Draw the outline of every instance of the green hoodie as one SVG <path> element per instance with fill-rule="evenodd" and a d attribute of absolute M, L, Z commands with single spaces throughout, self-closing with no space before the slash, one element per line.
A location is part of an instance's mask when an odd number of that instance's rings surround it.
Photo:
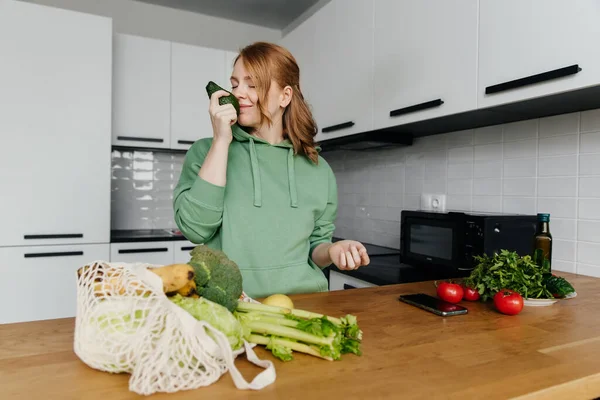
<path fill-rule="evenodd" d="M 318 244 L 331 242 L 337 210 L 337 189 L 335 177 L 330 167 L 321 156 L 317 166 L 304 156 L 295 155 L 291 142 L 287 139 L 275 145 L 249 134 L 235 124 L 232 128 L 233 140 L 230 146 L 225 187 L 213 185 L 197 175 L 211 145 L 213 138 L 197 140 L 187 152 L 179 182 L 174 191 L 174 207 L 176 223 L 186 238 L 197 245 L 203 243 L 212 248 L 223 250 L 240 268 L 243 278 L 243 289 L 250 297 L 259 298 L 276 293 L 291 294 L 324 291 L 328 289 L 327 281 L 322 271 L 309 256 Z"/>

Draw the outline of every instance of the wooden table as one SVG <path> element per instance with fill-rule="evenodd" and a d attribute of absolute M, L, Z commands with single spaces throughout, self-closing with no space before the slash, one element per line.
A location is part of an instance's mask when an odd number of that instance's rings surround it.
<path fill-rule="evenodd" d="M 212 386 L 191 391 L 151 396 L 160 399 L 236 399 L 240 398 L 297 399 L 321 398 L 325 399 L 422 398 L 492 399 L 525 398 L 590 399 L 600 395 L 600 279 L 560 273 L 573 284 L 578 294 L 576 298 L 561 301 L 549 307 L 527 307 L 518 316 L 506 316 L 494 311 L 491 304 L 462 302 L 470 309 L 468 315 L 443 318 L 397 301 L 398 294 L 419 292 L 436 293 L 431 282 L 293 296 L 297 307 L 339 316 L 348 313 L 355 314 L 364 333 L 363 356 L 345 355 L 342 361 L 332 362 L 297 354 L 295 360 L 287 363 L 276 360 L 277 381 L 261 391 L 237 391 L 228 373 Z M 81 362 L 72 351 L 74 319 L 0 325 L 0 399 L 130 399 L 143 397 L 128 391 L 128 374 L 113 375 L 91 369 Z M 250 379 L 260 370 L 247 362 L 243 356 L 236 363 L 246 378 Z M 262 358 L 272 356 L 261 348 L 256 353 Z"/>

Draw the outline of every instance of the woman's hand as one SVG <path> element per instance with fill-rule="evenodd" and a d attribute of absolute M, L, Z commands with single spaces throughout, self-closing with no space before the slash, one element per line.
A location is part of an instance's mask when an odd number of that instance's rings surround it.
<path fill-rule="evenodd" d="M 225 96 L 229 95 L 229 93 L 223 90 L 219 90 L 211 95 L 209 107 L 209 112 L 213 129 L 214 141 L 220 143 L 226 143 L 228 146 L 232 141 L 232 133 L 231 126 L 237 122 L 237 112 L 232 104 L 219 105 L 219 98 Z"/>
<path fill-rule="evenodd" d="M 335 264 L 338 269 L 343 270 L 353 270 L 369 264 L 370 260 L 366 249 L 362 243 L 351 240 L 344 240 L 333 243 L 329 246 L 328 251 L 329 256 L 333 264 Z"/>

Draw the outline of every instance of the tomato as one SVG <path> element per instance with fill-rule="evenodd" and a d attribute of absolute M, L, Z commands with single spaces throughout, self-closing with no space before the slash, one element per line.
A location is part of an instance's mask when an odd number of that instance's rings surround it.
<path fill-rule="evenodd" d="M 514 315 L 519 314 L 522 310 L 524 306 L 523 297 L 518 293 L 511 290 L 504 289 L 495 294 L 493 299 L 496 309 L 500 312 L 504 314 L 510 315 Z"/>
<path fill-rule="evenodd" d="M 451 303 L 457 303 L 462 300 L 464 292 L 462 286 L 456 283 L 446 282 L 441 282 L 437 287 L 437 295 L 443 300 L 447 301 Z"/>
<path fill-rule="evenodd" d="M 464 296 L 464 300 L 471 301 L 476 301 L 480 299 L 480 295 L 477 289 L 471 288 L 464 285 L 461 286 L 463 286 Z"/>

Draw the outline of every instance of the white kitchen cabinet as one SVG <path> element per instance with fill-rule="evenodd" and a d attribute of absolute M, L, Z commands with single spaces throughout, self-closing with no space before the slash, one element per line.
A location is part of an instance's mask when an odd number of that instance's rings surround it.
<path fill-rule="evenodd" d="M 110 231 L 111 72 L 112 68 L 112 21 L 108 18 L 17 1 L 0 1 L 0 116 L 0 186 L 1 193 L 0 222 L 0 246 L 82 243 L 108 243 Z"/>
<path fill-rule="evenodd" d="M 173 241 L 173 255 L 174 253 L 173 263 L 186 263 L 191 260 L 190 251 L 194 249 L 197 245 L 191 242 L 186 240 L 187 241 Z"/>
<path fill-rule="evenodd" d="M 112 141 L 113 145 L 159 148 L 170 148 L 170 141 L 171 105 L 170 99 L 171 93 L 171 43 L 166 41 L 123 34 L 115 34 L 114 38 L 113 101 L 113 122 Z"/>
<path fill-rule="evenodd" d="M 330 270 L 329 281 L 329 290 L 331 291 L 346 290 L 356 288 L 364 288 L 377 286 L 377 285 L 336 271 Z"/>
<path fill-rule="evenodd" d="M 374 23 L 374 128 L 383 128 L 458 113 L 476 108 L 476 87 L 478 0 L 376 0 Z M 352 62 L 347 66 L 352 69 Z"/>
<path fill-rule="evenodd" d="M 561 0 L 480 0 L 479 47 L 478 96 L 478 107 L 483 108 L 577 89 L 600 83 L 600 53 L 597 46 L 600 41 L 600 1 L 594 0 L 565 1 Z M 536 77 L 547 72 L 551 73 Z M 486 94 L 486 89 L 491 92 Z"/>
<path fill-rule="evenodd" d="M 207 82 L 212 81 L 225 88 L 229 88 L 229 79 L 225 79 L 225 51 L 177 43 L 172 43 L 171 68 L 171 125 L 170 148 L 175 149 L 188 149 L 196 140 L 213 136 L 209 112 L 209 100 L 206 90 Z"/>
<path fill-rule="evenodd" d="M 300 65 L 301 87 L 307 101 L 311 107 L 319 129 L 315 140 L 319 141 L 371 130 L 373 123 L 373 0 L 333 0 L 293 31 L 281 40 L 282 45 L 290 50 Z"/>
<path fill-rule="evenodd" d="M 137 263 L 145 263 L 155 265 L 168 265 L 173 263 L 174 256 L 173 249 L 173 241 L 166 241 L 162 242 L 144 242 L 122 243 L 111 243 L 110 248 L 110 262 Z"/>
<path fill-rule="evenodd" d="M 77 269 L 93 261 L 108 261 L 109 255 L 109 244 L 98 244 L 96 245 L 77 245 L 8 247 L 0 248 L 0 306 L 0 324 L 71 317 L 76 316 Z"/>

